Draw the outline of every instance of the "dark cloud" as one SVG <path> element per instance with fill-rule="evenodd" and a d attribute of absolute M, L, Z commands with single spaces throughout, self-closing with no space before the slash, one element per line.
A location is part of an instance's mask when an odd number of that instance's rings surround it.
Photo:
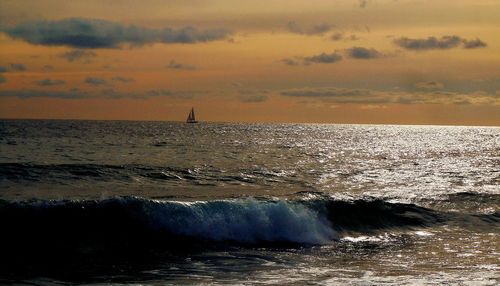
<path fill-rule="evenodd" d="M 305 88 L 286 90 L 280 92 L 280 94 L 284 96 L 309 98 L 333 103 L 346 104 L 352 103 L 373 104 L 379 104 L 390 103 L 393 99 L 389 96 L 385 96 L 381 93 L 376 91 L 365 89 L 346 88 L 330 87 L 320 87 L 318 88 Z"/>
<path fill-rule="evenodd" d="M 364 89 L 354 89 L 331 87 L 326 87 L 324 88 L 306 88 L 286 90 L 280 92 L 281 95 L 293 97 L 320 97 L 324 98 L 343 97 L 364 97 L 372 95 L 370 90 Z"/>
<path fill-rule="evenodd" d="M 0 74 L 0 84 L 3 83 L 5 83 L 7 81 L 5 77 L 4 76 Z"/>
<path fill-rule="evenodd" d="M 40 86 L 51 86 L 64 85 L 66 82 L 63 80 L 57 80 L 47 79 L 44 79 L 36 81 L 34 83 Z"/>
<path fill-rule="evenodd" d="M 185 27 L 179 30 L 175 30 L 168 28 L 163 29 L 159 34 L 160 36 L 160 42 L 165 43 L 187 43 L 206 42 L 224 39 L 232 33 L 228 30 L 224 29 L 218 29 L 206 30 L 200 31 L 195 28 L 191 27 Z"/>
<path fill-rule="evenodd" d="M 75 49 L 63 53 L 58 56 L 64 58 L 68 61 L 72 62 L 80 60 L 90 60 L 88 59 L 98 56 L 94 52 L 81 49 Z"/>
<path fill-rule="evenodd" d="M 344 39 L 344 34 L 340 32 L 339 32 L 332 34 L 331 39 L 331 40 L 335 41 L 339 41 L 343 39 Z"/>
<path fill-rule="evenodd" d="M 297 60 L 290 58 L 285 58 L 280 61 L 284 63 L 284 64 L 292 66 L 296 66 L 300 64 L 301 63 Z"/>
<path fill-rule="evenodd" d="M 353 48 L 346 49 L 346 54 L 347 52 L 348 57 L 358 59 L 371 59 L 383 57 L 383 54 L 372 48 L 368 49 L 369 48 L 359 47 L 351 47 Z"/>
<path fill-rule="evenodd" d="M 303 28 L 294 21 L 290 21 L 292 22 L 288 22 L 287 27 L 290 32 L 298 34 L 304 34 L 304 32 Z"/>
<path fill-rule="evenodd" d="M 449 91 L 441 90 L 432 90 L 432 91 L 408 93 L 404 93 L 398 94 L 394 96 L 395 103 L 406 104 L 465 104 L 488 105 L 500 105 L 500 98 L 497 98 L 493 95 L 489 94 L 479 91 L 468 93 L 461 93 Z"/>
<path fill-rule="evenodd" d="M 99 91 L 101 92 L 98 95 L 98 96 L 110 99 L 114 99 L 131 98 L 144 98 L 146 97 L 141 97 L 138 95 L 131 94 L 118 92 L 112 88 L 106 88 Z"/>
<path fill-rule="evenodd" d="M 266 90 L 246 89 L 241 89 L 239 90 L 238 91 L 239 95 L 238 97 L 241 102 L 250 103 L 257 103 L 266 101 L 268 98 L 267 93 L 269 92 Z"/>
<path fill-rule="evenodd" d="M 439 90 L 444 88 L 444 84 L 436 81 L 428 81 L 426 82 L 419 82 L 414 85 L 415 88 L 423 90 Z"/>
<path fill-rule="evenodd" d="M 47 71 L 51 71 L 55 69 L 54 68 L 52 65 L 44 65 L 43 68 L 43 70 Z"/>
<path fill-rule="evenodd" d="M 25 65 L 18 63 L 11 63 L 10 66 L 10 70 L 13 71 L 25 71 L 26 69 Z"/>
<path fill-rule="evenodd" d="M 439 89 L 418 90 L 410 91 L 387 91 L 331 87 L 320 87 L 316 88 L 305 88 L 286 90 L 281 91 L 280 94 L 284 96 L 303 98 L 307 98 L 331 103 L 346 104 L 351 104 L 355 103 L 360 104 L 466 104 L 489 105 L 500 105 L 500 97 L 494 94 L 478 91 L 466 93 L 456 92 Z M 427 83 L 427 85 L 435 86 L 439 87 L 439 83 Z"/>
<path fill-rule="evenodd" d="M 393 40 L 395 44 L 403 48 L 413 50 L 419 50 L 442 49 L 448 49 L 456 47 L 460 45 L 462 41 L 461 37 L 455 36 L 444 36 L 439 39 L 435 37 L 429 37 L 425 39 L 412 39 L 404 37 Z"/>
<path fill-rule="evenodd" d="M 191 65 L 178 63 L 173 60 L 171 60 L 167 67 L 171 69 L 189 70 L 195 70 L 196 68 L 195 66 Z"/>
<path fill-rule="evenodd" d="M 53 21 L 42 20 L 22 23 L 10 28 L 4 28 L 2 31 L 13 38 L 23 40 L 32 44 L 46 45 L 51 46 L 68 46 L 78 48 L 118 48 L 124 44 L 129 44 L 132 46 L 137 46 L 154 43 L 188 43 L 205 42 L 223 39 L 231 33 L 227 30 L 223 29 L 201 30 L 191 27 L 186 27 L 179 29 L 166 28 L 162 29 L 151 29 L 134 25 L 127 26 L 119 23 L 98 19 L 71 18 Z"/>
<path fill-rule="evenodd" d="M 0 90 L 0 97 L 4 96 L 9 96 L 21 98 L 52 98 L 71 99 L 94 98 L 117 99 L 127 98 L 140 100 L 152 97 L 167 97 L 183 99 L 190 99 L 194 97 L 194 93 L 185 91 L 154 90 L 152 90 L 145 92 L 123 92 L 117 91 L 111 88 L 103 89 L 90 92 L 82 90 L 78 88 L 72 88 L 68 90 L 53 91 L 41 90 Z"/>
<path fill-rule="evenodd" d="M 356 36 L 357 35 L 352 34 L 349 36 L 346 35 L 342 32 L 338 32 L 333 34 L 332 34 L 330 38 L 333 41 L 348 40 L 355 41 L 360 39 Z"/>
<path fill-rule="evenodd" d="M 467 40 L 455 35 L 450 36 L 443 36 L 440 38 L 433 37 L 429 37 L 424 39 L 411 39 L 406 37 L 402 37 L 394 40 L 395 44 L 405 49 L 418 51 L 421 50 L 444 49 L 449 49 L 459 47 L 462 43 L 464 48 L 470 49 L 474 48 L 485 47 L 486 43 L 483 42 L 479 39 L 471 40 Z"/>
<path fill-rule="evenodd" d="M 148 91 L 145 95 L 147 97 L 169 97 L 183 99 L 190 99 L 194 97 L 194 93 L 176 91 L 161 89 L 155 89 L 157 90 L 152 90 Z"/>
<path fill-rule="evenodd" d="M 309 35 L 310 34 L 322 34 L 331 30 L 332 26 L 322 23 L 324 24 L 320 24 L 314 25 L 307 31 Z"/>
<path fill-rule="evenodd" d="M 268 96 L 263 94 L 242 94 L 239 96 L 239 100 L 242 102 L 249 103 L 257 103 L 266 101 L 268 98 Z"/>
<path fill-rule="evenodd" d="M 4 90 L 0 91 L 0 97 L 5 96 L 11 96 L 21 98 L 31 98 L 46 97 L 53 98 L 74 99 L 78 99 L 83 98 L 88 96 L 87 92 L 83 92 L 78 89 L 72 89 L 68 91 L 54 91 L 32 90 Z"/>
<path fill-rule="evenodd" d="M 482 48 L 487 46 L 487 44 L 479 39 L 477 38 L 474 40 L 463 40 L 463 45 L 465 49 L 469 49 Z"/>
<path fill-rule="evenodd" d="M 361 8 L 365 8 L 367 6 L 368 2 L 367 0 L 359 0 L 359 7 Z"/>
<path fill-rule="evenodd" d="M 288 30 L 292 33 L 298 34 L 313 35 L 320 35 L 325 33 L 329 31 L 333 28 L 333 26 L 325 23 L 312 25 L 313 26 L 304 27 L 300 25 L 296 22 L 294 21 L 290 21 L 292 22 L 288 22 L 287 26 Z"/>
<path fill-rule="evenodd" d="M 306 66 L 313 64 L 318 64 L 320 63 L 325 64 L 329 64 L 337 62 L 341 60 L 342 60 L 342 55 L 336 52 L 335 52 L 330 54 L 324 53 L 322 53 L 318 55 L 316 55 L 305 57 L 285 58 L 280 61 L 284 63 L 285 64 L 291 66 L 305 65 Z"/>
<path fill-rule="evenodd" d="M 308 57 L 304 57 L 304 64 L 321 63 L 328 64 L 337 62 L 341 60 L 342 60 L 342 56 L 336 52 L 330 54 L 322 53 L 321 54 Z"/>
<path fill-rule="evenodd" d="M 124 83 L 128 83 L 136 81 L 132 78 L 128 78 L 120 76 L 116 76 L 112 78 L 112 81 Z"/>
<path fill-rule="evenodd" d="M 25 65 L 18 63 L 10 63 L 8 67 L 2 66 L 0 66 L 0 73 L 5 73 L 11 71 L 25 71 L 26 69 Z"/>
<path fill-rule="evenodd" d="M 99 86 L 107 84 L 107 80 L 101 78 L 95 77 L 86 77 L 84 81 L 87 84 L 95 86 Z"/>

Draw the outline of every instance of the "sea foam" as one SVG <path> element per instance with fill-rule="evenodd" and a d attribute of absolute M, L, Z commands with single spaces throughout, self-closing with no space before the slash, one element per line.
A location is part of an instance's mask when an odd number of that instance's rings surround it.
<path fill-rule="evenodd" d="M 254 199 L 244 199 L 244 200 L 196 202 L 187 204 L 175 202 L 158 202 L 149 206 L 154 212 L 150 212 L 151 220 L 158 227 L 179 235 L 203 238 L 209 240 L 221 241 L 225 240 L 252 243 L 263 241 L 274 242 L 279 241 L 310 244 L 321 244 L 338 238 L 338 234 L 332 229 L 327 218 L 316 211 L 303 205 L 282 200 L 278 201 L 261 201 Z"/>

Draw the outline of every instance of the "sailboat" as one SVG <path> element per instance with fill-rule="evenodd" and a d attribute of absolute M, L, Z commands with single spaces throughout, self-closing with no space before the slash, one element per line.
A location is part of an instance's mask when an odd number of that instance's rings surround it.
<path fill-rule="evenodd" d="M 186 123 L 198 123 L 198 122 L 195 118 L 194 108 L 192 108 L 190 112 L 186 121 Z"/>

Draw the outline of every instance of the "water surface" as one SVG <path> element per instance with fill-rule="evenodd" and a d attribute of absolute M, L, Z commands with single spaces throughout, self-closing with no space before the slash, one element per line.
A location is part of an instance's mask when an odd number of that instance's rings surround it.
<path fill-rule="evenodd" d="M 348 125 L 248 124 L 99 121 L 0 120 L 0 219 L 2 234 L 1 282 L 35 284 L 98 284 L 103 283 L 144 284 L 322 284 L 434 284 L 438 283 L 495 285 L 498 281 L 500 233 L 500 128 L 486 127 Z"/>

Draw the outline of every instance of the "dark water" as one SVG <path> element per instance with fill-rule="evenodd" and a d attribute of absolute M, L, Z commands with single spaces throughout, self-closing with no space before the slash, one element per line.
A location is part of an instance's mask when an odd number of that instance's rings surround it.
<path fill-rule="evenodd" d="M 494 285 L 498 283 L 500 266 L 500 128 L 472 127 L 268 124 L 237 124 L 99 121 L 29 121 L 5 120 L 0 122 L 0 284 L 226 284 L 415 285 L 429 284 Z"/>

